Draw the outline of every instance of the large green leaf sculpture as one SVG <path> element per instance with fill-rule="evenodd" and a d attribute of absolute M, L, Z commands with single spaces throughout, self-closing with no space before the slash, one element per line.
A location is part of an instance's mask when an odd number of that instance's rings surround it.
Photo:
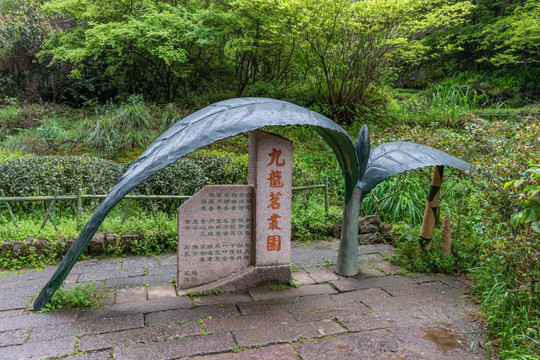
<path fill-rule="evenodd" d="M 345 180 L 345 200 L 342 236 L 338 258 L 337 273 L 350 276 L 358 272 L 357 257 L 358 217 L 361 200 L 379 182 L 398 173 L 415 168 L 432 165 L 445 165 L 465 170 L 469 168 L 468 164 L 448 154 L 425 146 L 408 143 L 389 143 L 377 146 L 370 155 L 369 135 L 367 127 L 363 127 L 355 144 L 341 127 L 326 117 L 299 106 L 283 101 L 260 98 L 240 98 L 219 102 L 209 106 L 185 118 L 174 125 L 151 144 L 148 148 L 124 174 L 84 227 L 79 236 L 69 250 L 53 275 L 41 291 L 34 304 L 34 309 L 38 310 L 44 307 L 62 283 L 78 259 L 85 250 L 101 223 L 114 206 L 137 185 L 155 173 L 186 155 L 219 140 L 266 126 L 309 125 L 327 142 L 334 152 L 342 169 Z"/>

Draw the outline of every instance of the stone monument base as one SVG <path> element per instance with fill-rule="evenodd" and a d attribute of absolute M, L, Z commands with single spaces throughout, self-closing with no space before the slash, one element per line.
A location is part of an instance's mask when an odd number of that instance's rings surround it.
<path fill-rule="evenodd" d="M 285 284 L 290 282 L 291 278 L 291 270 L 290 265 L 275 265 L 273 266 L 250 266 L 218 280 L 199 286 L 178 291 L 178 296 L 194 293 L 205 293 L 219 290 L 222 291 L 241 291 L 270 283 Z"/>

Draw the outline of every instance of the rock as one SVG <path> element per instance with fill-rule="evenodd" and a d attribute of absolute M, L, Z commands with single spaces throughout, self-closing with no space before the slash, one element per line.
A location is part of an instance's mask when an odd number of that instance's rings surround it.
<path fill-rule="evenodd" d="M 129 234 L 128 233 L 120 235 L 119 241 L 123 246 L 127 245 L 131 245 L 135 239 L 136 240 L 140 238 L 139 237 L 137 234 Z"/>
<path fill-rule="evenodd" d="M 97 232 L 94 236 L 91 241 L 88 247 L 88 251 L 90 255 L 100 255 L 104 253 L 105 249 L 104 243 L 105 237 L 103 233 L 102 233 Z"/>
<path fill-rule="evenodd" d="M 22 255 L 27 256 L 31 255 L 32 254 L 34 249 L 33 244 L 34 238 L 30 237 L 29 237 L 25 239 L 23 248 Z"/>
<path fill-rule="evenodd" d="M 8 252 L 12 250 L 13 244 L 12 242 L 8 241 L 4 242 L 3 242 L 0 248 L 0 257 L 4 257 Z"/>
<path fill-rule="evenodd" d="M 116 245 L 116 236 L 112 231 L 108 231 L 105 233 L 104 242 L 105 248 L 107 248 L 111 245 Z"/>
<path fill-rule="evenodd" d="M 333 239 L 334 238 L 341 238 L 341 234 L 342 226 L 341 224 L 333 224 L 331 228 L 332 232 Z"/>
<path fill-rule="evenodd" d="M 66 244 L 66 248 L 68 249 L 72 246 L 75 241 L 75 239 L 71 237 L 68 237 Z"/>
<path fill-rule="evenodd" d="M 38 239 L 34 244 L 36 254 L 40 255 L 44 253 L 49 249 L 50 249 L 50 245 L 49 245 L 47 240 L 45 239 Z"/>
<path fill-rule="evenodd" d="M 359 245 L 367 245 L 381 242 L 381 240 L 377 234 L 373 233 L 369 234 L 360 234 L 358 237 L 358 241 Z"/>
<path fill-rule="evenodd" d="M 16 241 L 13 243 L 12 252 L 12 258 L 17 258 L 23 254 L 24 247 L 24 243 L 21 241 Z"/>
<path fill-rule="evenodd" d="M 379 228 L 381 223 L 378 215 L 368 215 L 370 216 L 363 217 L 359 219 L 358 226 L 359 234 L 371 234 L 379 232 Z"/>

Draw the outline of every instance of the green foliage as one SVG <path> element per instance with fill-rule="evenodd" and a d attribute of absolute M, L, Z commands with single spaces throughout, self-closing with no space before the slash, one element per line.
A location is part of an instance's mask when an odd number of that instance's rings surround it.
<path fill-rule="evenodd" d="M 392 223 L 405 222 L 412 225 L 418 225 L 422 222 L 426 196 L 426 192 L 429 187 L 428 178 L 424 178 L 423 185 L 420 177 L 409 174 L 406 176 L 398 176 L 387 180 L 378 185 L 363 201 L 362 207 L 365 214 L 378 214 L 383 222 Z"/>
<path fill-rule="evenodd" d="M 59 289 L 53 296 L 50 301 L 40 312 L 48 312 L 57 311 L 61 309 L 74 308 L 88 308 L 93 309 L 99 307 L 100 303 L 97 298 L 98 294 L 95 288 L 95 283 L 88 283 L 84 285 L 77 286 L 71 290 L 66 290 L 63 288 Z"/>
<path fill-rule="evenodd" d="M 540 233 L 540 203 L 538 199 L 540 191 L 540 186 L 539 182 L 540 178 L 540 168 L 534 159 L 530 159 L 526 172 L 528 176 L 517 180 L 512 180 L 504 184 L 504 189 L 511 187 L 514 191 L 527 181 L 529 184 L 525 185 L 519 197 L 521 199 L 520 204 L 523 210 L 511 216 L 511 224 L 515 229 L 520 223 L 526 226 L 530 224 L 531 229 L 537 233 Z"/>
<path fill-rule="evenodd" d="M 12 10 L 0 13 L 0 92 L 5 95 L 10 94 L 14 96 L 18 95 L 16 91 L 25 91 L 28 97 L 35 99 L 39 96 L 37 88 L 44 79 L 36 79 L 33 75 L 43 70 L 37 61 L 36 54 L 40 51 L 42 42 L 46 39 L 51 30 L 51 25 L 42 14 L 39 1 L 26 0 L 18 3 L 11 3 Z M 46 74 L 40 73 L 43 78 Z"/>
<path fill-rule="evenodd" d="M 486 27 L 483 42 L 484 46 L 493 47 L 495 53 L 488 59 L 496 65 L 500 65 L 510 63 L 519 63 L 523 64 L 540 62 L 540 25 L 537 18 L 540 14 L 540 4 L 534 0 L 528 0 L 521 6 L 516 7 L 512 15 L 502 17 L 498 18 L 495 22 Z"/>

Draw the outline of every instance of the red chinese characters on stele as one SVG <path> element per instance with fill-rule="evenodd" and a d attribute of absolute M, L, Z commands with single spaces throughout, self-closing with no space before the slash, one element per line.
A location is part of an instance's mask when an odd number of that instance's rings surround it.
<path fill-rule="evenodd" d="M 275 211 L 267 220 L 269 225 L 268 230 L 272 231 L 272 234 L 267 236 L 266 247 L 267 251 L 272 251 L 281 252 L 281 236 L 279 233 L 280 228 L 279 225 L 279 219 L 282 217 L 277 213 L 281 206 L 280 201 L 281 192 L 277 191 L 270 192 L 267 207 Z M 285 160 L 281 158 L 281 150 L 273 148 L 269 155 L 269 161 L 266 167 L 269 171 L 267 180 L 270 188 L 273 189 L 279 189 L 285 187 L 281 179 L 281 171 L 276 169 L 285 166 Z"/>

